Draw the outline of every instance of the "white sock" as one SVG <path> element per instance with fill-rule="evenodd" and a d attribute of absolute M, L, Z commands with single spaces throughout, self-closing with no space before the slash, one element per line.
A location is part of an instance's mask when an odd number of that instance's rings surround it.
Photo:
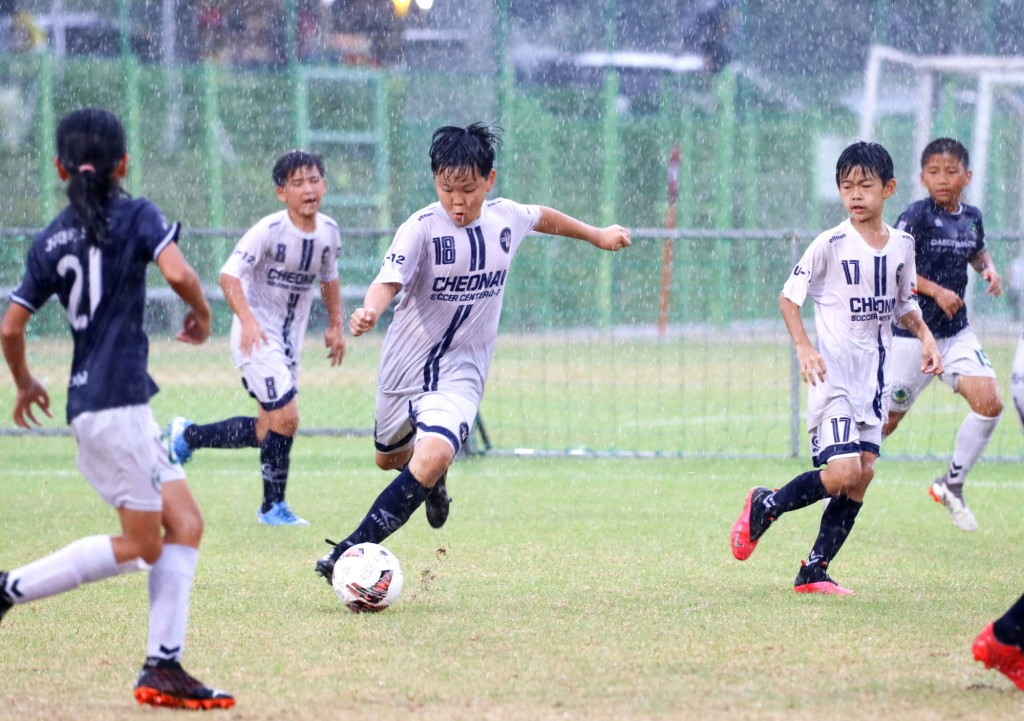
<path fill-rule="evenodd" d="M 149 572 L 149 595 L 150 601 L 149 624 L 149 637 L 146 656 L 164 659 L 180 660 L 183 652 L 189 613 L 189 599 L 199 555 L 198 549 L 180 544 L 165 544 L 161 555 Z"/>
<path fill-rule="evenodd" d="M 110 535 L 97 535 L 80 539 L 45 557 L 10 571 L 8 575 L 7 591 L 14 603 L 23 603 L 43 598 L 74 589 L 84 583 L 96 581 L 129 572 L 143 570 L 148 566 L 138 559 L 119 564 L 115 561 Z"/>
<path fill-rule="evenodd" d="M 961 425 L 957 435 L 953 453 L 947 472 L 947 485 L 954 486 L 962 486 L 968 473 L 986 448 L 998 422 L 1000 416 L 992 417 L 982 416 L 972 411 L 967 416 Z"/>

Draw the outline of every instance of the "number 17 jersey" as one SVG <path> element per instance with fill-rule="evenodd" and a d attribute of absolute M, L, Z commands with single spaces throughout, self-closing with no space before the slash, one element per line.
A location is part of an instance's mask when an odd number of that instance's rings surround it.
<path fill-rule="evenodd" d="M 405 293 L 396 309 L 382 350 L 378 384 L 382 392 L 400 394 L 452 392 L 479 405 L 493 354 L 510 263 L 521 243 L 540 219 L 540 208 L 500 198 L 483 203 L 480 218 L 464 227 L 457 226 L 437 202 L 415 213 L 398 229 L 374 283 L 399 283 Z"/>

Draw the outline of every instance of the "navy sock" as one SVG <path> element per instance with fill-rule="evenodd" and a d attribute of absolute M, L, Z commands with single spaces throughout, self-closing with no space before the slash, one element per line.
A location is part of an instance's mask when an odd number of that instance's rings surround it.
<path fill-rule="evenodd" d="M 410 471 L 406 468 L 381 492 L 362 521 L 354 532 L 337 546 L 331 555 L 336 559 L 348 548 L 359 543 L 370 542 L 379 543 L 399 529 L 422 503 L 431 491 L 417 481 Z"/>
<path fill-rule="evenodd" d="M 1021 596 L 1013 606 L 1001 617 L 993 623 L 993 634 L 998 642 L 1024 648 L 1024 596 Z"/>
<path fill-rule="evenodd" d="M 821 471 L 807 471 L 799 475 L 765 499 L 764 504 L 769 517 L 777 518 L 784 513 L 802 508 L 830 496 L 821 481 Z"/>
<path fill-rule="evenodd" d="M 837 554 L 847 539 L 855 522 L 856 517 L 864 503 L 855 501 L 843 495 L 837 495 L 832 497 L 821 518 L 819 533 L 808 558 L 808 563 L 830 563 Z"/>
<path fill-rule="evenodd" d="M 233 417 L 222 421 L 206 425 L 193 424 L 187 427 L 183 433 L 184 440 L 190 449 L 207 448 L 233 448 L 260 447 L 256 432 L 256 417 Z"/>
<path fill-rule="evenodd" d="M 285 436 L 269 430 L 260 448 L 260 456 L 264 489 L 263 512 L 268 511 L 273 504 L 284 500 L 290 461 L 290 452 L 294 439 L 290 436 Z"/>

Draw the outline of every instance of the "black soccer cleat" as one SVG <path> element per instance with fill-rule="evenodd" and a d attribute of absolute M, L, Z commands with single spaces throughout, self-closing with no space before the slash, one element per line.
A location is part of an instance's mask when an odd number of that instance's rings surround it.
<path fill-rule="evenodd" d="M 337 560 L 340 556 L 342 552 L 339 548 L 340 544 L 337 544 L 329 539 L 325 539 L 325 543 L 332 546 L 332 551 L 326 554 L 316 561 L 314 572 L 325 579 L 329 586 L 333 586 L 333 571 Z"/>
<path fill-rule="evenodd" d="M 824 561 L 811 562 L 801 561 L 801 567 L 794 581 L 794 590 L 798 593 L 806 593 L 836 595 L 849 595 L 854 592 L 841 586 L 830 577 L 827 572 L 828 563 Z"/>
<path fill-rule="evenodd" d="M 226 692 L 208 687 L 184 671 L 178 662 L 173 660 L 148 657 L 140 673 L 135 688 L 134 695 L 139 704 L 148 704 L 154 706 L 200 710 L 205 710 L 221 708 L 226 709 L 233 707 L 235 703 L 234 697 Z"/>
<path fill-rule="evenodd" d="M 445 525 L 449 512 L 451 499 L 446 489 L 446 471 L 436 482 L 430 493 L 426 498 L 424 502 L 426 517 L 431 527 L 438 529 Z"/>
<path fill-rule="evenodd" d="M 0 621 L 6 613 L 14 605 L 6 589 L 8 576 L 8 573 L 4 571 L 0 571 Z"/>

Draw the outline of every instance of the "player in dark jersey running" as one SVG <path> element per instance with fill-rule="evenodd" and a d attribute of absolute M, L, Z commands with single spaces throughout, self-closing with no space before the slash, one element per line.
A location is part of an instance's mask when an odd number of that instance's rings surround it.
<path fill-rule="evenodd" d="M 147 265 L 154 261 L 174 291 L 190 306 L 178 340 L 201 345 L 210 334 L 210 313 L 198 277 L 176 246 L 179 224 L 168 225 L 159 209 L 148 200 L 131 198 L 120 188 L 128 163 L 124 128 L 108 111 L 85 107 L 64 117 L 58 128 L 56 166 L 71 202 L 34 240 L 28 254 L 25 272 L 0 325 L 0 341 L 17 389 L 13 418 L 18 426 L 38 425 L 33 405 L 50 417 L 50 395 L 28 367 L 25 326 L 54 293 L 66 310 L 75 343 L 65 412 L 78 446 L 77 465 L 90 484 L 119 515 L 123 534 L 86 536 L 40 559 L 0 574 L 0 617 L 14 606 L 68 591 L 85 583 L 147 569 L 150 604 L 147 657 L 135 687 L 138 703 L 198 709 L 231 708 L 235 698 L 193 679 L 180 665 L 188 620 L 189 600 L 204 522 L 179 464 L 172 462 L 148 403 L 158 388 L 147 373 L 148 341 L 143 328 Z"/>
<path fill-rule="evenodd" d="M 948 508 L 954 525 L 965 532 L 978 529 L 977 521 L 963 499 L 963 486 L 967 475 L 986 447 L 1002 413 L 1002 403 L 994 369 L 969 323 L 964 298 L 968 280 L 968 264 L 988 283 L 988 295 L 999 296 L 1002 290 L 1001 280 L 985 244 L 981 210 L 960 201 L 961 194 L 971 179 L 968 150 L 959 142 L 950 138 L 940 138 L 929 143 L 922 152 L 920 178 L 930 197 L 910 204 L 897 220 L 897 227 L 914 236 L 919 302 L 923 316 L 939 346 L 945 370 L 940 379 L 966 400 L 971 409 L 959 429 L 947 471 L 930 485 L 929 494 Z M 883 430 L 883 438 L 892 433 L 934 376 L 921 373 L 916 361 L 920 358 L 920 342 L 897 328 L 893 346 L 893 380 L 888 419 Z"/>

